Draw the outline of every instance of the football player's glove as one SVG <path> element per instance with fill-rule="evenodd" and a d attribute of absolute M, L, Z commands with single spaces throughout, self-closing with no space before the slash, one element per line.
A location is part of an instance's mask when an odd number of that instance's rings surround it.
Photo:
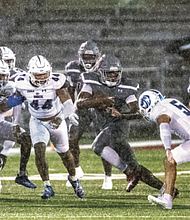
<path fill-rule="evenodd" d="M 62 119 L 60 117 L 56 117 L 52 119 L 49 123 L 51 128 L 53 129 L 57 129 L 60 125 L 62 123 Z"/>
<path fill-rule="evenodd" d="M 11 108 L 21 104 L 25 101 L 25 97 L 23 96 L 16 96 L 13 94 L 10 96 L 9 97 L 7 101 L 8 106 Z"/>
<path fill-rule="evenodd" d="M 77 114 L 76 113 L 72 113 L 69 117 L 70 123 L 76 126 L 78 126 L 79 122 L 78 121 L 79 118 Z"/>

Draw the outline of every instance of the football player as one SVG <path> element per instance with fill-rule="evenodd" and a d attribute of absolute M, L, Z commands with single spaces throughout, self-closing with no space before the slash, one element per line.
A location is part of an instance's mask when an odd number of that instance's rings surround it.
<path fill-rule="evenodd" d="M 5 46 L 1 46 L 3 47 L 0 47 L 0 55 L 1 59 L 5 61 L 8 65 L 10 73 L 9 80 L 14 82 L 15 78 L 21 73 L 25 73 L 23 72 L 25 71 L 19 68 L 15 67 L 16 63 L 16 56 L 11 49 Z M 30 115 L 28 109 L 27 103 L 26 102 L 22 104 L 22 113 L 19 119 L 20 123 L 22 124 L 22 128 L 28 133 L 29 133 L 29 121 Z M 27 173 L 22 170 L 19 170 L 19 172 L 15 180 L 16 183 L 29 187 L 30 185 L 30 184 L 26 175 Z M 5 149 L 9 149 L 13 147 L 15 143 L 11 141 L 7 140 L 6 140 L 3 145 L 4 150 Z M 6 117 L 5 116 L 5 120 L 12 121 L 12 116 L 11 114 Z M 33 189 L 33 184 L 31 186 Z"/>
<path fill-rule="evenodd" d="M 0 170 L 2 170 L 5 165 L 10 148 L 14 146 L 15 142 L 20 143 L 21 147 L 20 170 L 16 177 L 15 182 L 29 188 L 37 188 L 34 184 L 30 182 L 28 178 L 26 169 L 27 163 L 29 159 L 31 150 L 31 140 L 29 134 L 22 128 L 20 128 L 16 133 L 15 126 L 12 122 L 10 122 L 3 119 L 8 115 L 12 114 L 12 108 L 10 108 L 17 104 L 22 104 L 21 99 L 15 97 L 15 101 L 11 99 L 14 98 L 11 94 L 13 94 L 14 90 L 14 83 L 9 81 L 10 72 L 9 69 L 8 65 L 5 61 L 1 60 L 0 61 L 0 138 L 0 142 L 3 146 L 3 148 L 1 152 L 0 153 Z M 9 104 L 13 105 L 11 106 L 7 105 Z M 18 103 L 17 102 L 18 99 Z"/>
<path fill-rule="evenodd" d="M 67 126 L 65 120 L 69 116 L 71 123 L 78 124 L 78 122 L 74 113 L 74 106 L 69 94 L 65 88 L 66 80 L 65 75 L 57 73 L 52 73 L 52 68 L 47 59 L 40 55 L 32 57 L 28 64 L 28 74 L 20 74 L 15 81 L 17 90 L 15 94 L 19 95 L 20 94 L 26 98 L 31 116 L 30 121 L 30 133 L 35 152 L 35 162 L 39 173 L 44 184 L 44 192 L 41 197 L 43 199 L 47 199 L 54 196 L 54 192 L 51 186 L 49 179 L 48 165 L 45 158 L 46 147 L 50 139 L 67 170 L 69 174 L 68 178 L 77 196 L 80 198 L 84 198 L 84 192 L 78 180 L 75 175 L 75 166 L 74 159 L 69 149 Z M 19 129 L 17 117 L 14 122 Z M 17 106 L 17 111 L 20 112 L 20 106 Z"/>
<path fill-rule="evenodd" d="M 126 190 L 129 192 L 136 186 L 139 180 L 159 190 L 164 190 L 164 183 L 158 179 L 147 169 L 143 166 L 139 165 L 132 150 L 127 142 L 127 136 L 128 120 L 142 117 L 138 111 L 138 102 L 136 96 L 139 85 L 131 80 L 122 77 L 122 67 L 118 58 L 111 54 L 104 54 L 97 63 L 97 68 L 98 72 L 96 73 L 91 72 L 82 74 L 82 77 L 84 84 L 77 100 L 76 103 L 77 108 L 81 110 L 84 109 L 93 108 L 100 113 L 101 113 L 105 120 L 100 132 L 93 141 L 92 148 L 95 153 L 113 165 L 126 175 L 128 183 Z"/>
<path fill-rule="evenodd" d="M 78 51 L 79 60 L 75 60 L 68 63 L 65 68 L 65 72 L 70 85 L 68 89 L 74 103 L 75 99 L 75 95 L 78 95 L 82 87 L 82 82 L 80 77 L 81 73 L 85 72 L 87 73 L 91 71 L 96 67 L 96 63 L 100 55 L 99 49 L 96 43 L 91 40 L 85 41 L 87 42 L 82 43 Z M 96 134 L 100 132 L 100 128 L 99 124 L 102 123 L 103 118 L 95 112 L 93 108 L 89 108 L 84 111 L 77 110 L 77 114 L 79 117 L 79 126 L 72 125 L 70 126 L 69 135 L 69 143 L 70 149 L 73 155 L 75 160 L 76 172 L 77 177 L 80 178 L 83 176 L 83 171 L 79 164 L 79 156 L 80 152 L 79 145 L 79 141 L 84 133 L 88 128 L 92 121 L 95 128 L 95 132 Z M 112 165 L 103 159 L 102 160 L 104 166 L 105 176 L 104 181 L 101 189 L 112 189 L 112 184 L 111 175 Z M 67 180 L 66 186 L 71 186 Z"/>
<path fill-rule="evenodd" d="M 183 104 L 178 100 L 174 98 L 164 98 L 162 94 L 159 91 L 151 89 L 143 92 L 139 98 L 139 104 L 140 112 L 146 120 L 155 122 L 159 127 L 160 133 L 160 137 L 166 151 L 166 157 L 164 162 L 165 170 L 165 184 L 166 188 L 163 196 L 157 198 L 153 196 L 149 195 L 148 198 L 149 201 L 154 204 L 158 204 L 162 205 L 165 209 L 172 209 L 172 201 L 173 191 L 175 183 L 177 173 L 176 168 L 177 165 L 190 161 L 190 152 L 189 148 L 190 140 L 190 110 Z M 172 150 L 171 147 L 171 133 L 176 135 L 184 141 L 177 147 Z"/>

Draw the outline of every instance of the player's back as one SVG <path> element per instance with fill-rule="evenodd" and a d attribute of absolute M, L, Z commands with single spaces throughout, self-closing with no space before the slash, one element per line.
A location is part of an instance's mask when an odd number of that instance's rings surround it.
<path fill-rule="evenodd" d="M 157 119 L 159 115 L 165 114 L 169 116 L 170 116 L 171 120 L 169 124 L 170 126 L 171 132 L 175 134 L 181 138 L 185 140 L 189 140 L 190 138 L 190 110 L 182 103 L 179 100 L 175 99 L 164 99 L 164 100 L 160 102 L 155 106 L 157 108 L 153 108 L 153 112 L 155 116 L 155 119 Z"/>

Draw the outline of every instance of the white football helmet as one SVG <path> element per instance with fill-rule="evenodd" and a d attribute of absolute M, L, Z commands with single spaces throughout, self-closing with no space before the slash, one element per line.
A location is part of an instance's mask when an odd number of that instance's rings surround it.
<path fill-rule="evenodd" d="M 28 65 L 28 72 L 30 75 L 32 84 L 33 84 L 38 87 L 41 86 L 47 85 L 50 79 L 52 71 L 52 68 L 50 64 L 47 60 L 46 58 L 45 58 L 41 55 L 37 55 L 33 57 L 32 57 L 29 62 Z"/>
<path fill-rule="evenodd" d="M 151 90 L 148 90 L 142 93 L 139 98 L 139 109 L 141 114 L 147 121 L 151 121 L 150 114 L 152 109 L 156 104 L 164 99 L 164 96 L 158 91 L 153 89 L 149 89 Z"/>
<path fill-rule="evenodd" d="M 3 88 L 8 82 L 10 74 L 9 67 L 7 63 L 3 60 L 0 60 L 0 88 Z"/>
<path fill-rule="evenodd" d="M 9 68 L 10 69 L 15 68 L 16 58 L 16 57 L 12 50 L 7 47 L 0 47 L 1 57 L 2 61 L 3 60 L 8 64 Z"/>

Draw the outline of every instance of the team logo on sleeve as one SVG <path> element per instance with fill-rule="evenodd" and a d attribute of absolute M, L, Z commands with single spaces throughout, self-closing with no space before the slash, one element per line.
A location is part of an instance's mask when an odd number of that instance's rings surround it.
<path fill-rule="evenodd" d="M 148 95 L 144 95 L 141 100 L 141 103 L 140 104 L 142 108 L 146 109 L 150 106 L 151 102 L 151 100 L 149 96 Z"/>

